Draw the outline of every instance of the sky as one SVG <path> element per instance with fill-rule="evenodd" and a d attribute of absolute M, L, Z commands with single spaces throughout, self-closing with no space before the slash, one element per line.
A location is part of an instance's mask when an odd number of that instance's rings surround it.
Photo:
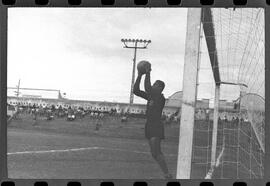
<path fill-rule="evenodd" d="M 166 85 L 163 96 L 168 97 L 174 93 L 182 90 L 182 85 L 184 62 L 186 29 L 187 21 L 187 9 L 181 8 L 104 8 L 100 9 L 96 8 L 9 8 L 8 13 L 8 87 L 15 87 L 20 79 L 22 88 L 38 88 L 59 89 L 66 94 L 67 98 L 89 100 L 106 101 L 129 102 L 129 98 L 131 82 L 132 62 L 134 53 L 133 49 L 126 49 L 121 42 L 122 38 L 146 39 L 152 41 L 145 50 L 137 50 L 137 63 L 141 60 L 148 60 L 152 65 L 152 83 L 158 79 L 163 80 Z M 203 55 L 201 65 L 206 68 L 200 72 L 200 82 L 198 98 L 213 98 L 214 92 L 213 86 L 214 84 L 208 56 Z M 145 103 L 142 99 L 135 97 L 135 103 Z"/>

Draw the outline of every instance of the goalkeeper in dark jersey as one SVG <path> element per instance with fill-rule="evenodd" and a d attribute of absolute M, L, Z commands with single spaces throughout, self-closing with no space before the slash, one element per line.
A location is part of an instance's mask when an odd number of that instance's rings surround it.
<path fill-rule="evenodd" d="M 157 162 L 161 168 L 164 174 L 165 178 L 169 179 L 173 177 L 169 172 L 167 166 L 163 153 L 161 151 L 161 140 L 164 139 L 164 126 L 162 122 L 161 123 L 162 111 L 165 104 L 165 100 L 164 96 L 162 92 L 166 84 L 162 81 L 158 80 L 151 86 L 150 77 L 151 66 L 146 69 L 145 79 L 144 83 L 145 91 L 140 90 L 140 84 L 143 73 L 138 70 L 138 76 L 134 85 L 134 94 L 138 96 L 147 100 L 147 107 L 146 114 L 147 120 L 145 126 L 145 135 L 149 142 L 150 147 L 152 156 Z"/>

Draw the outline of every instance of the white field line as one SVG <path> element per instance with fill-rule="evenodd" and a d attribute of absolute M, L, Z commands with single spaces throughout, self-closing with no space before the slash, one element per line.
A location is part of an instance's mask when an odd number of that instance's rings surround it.
<path fill-rule="evenodd" d="M 10 152 L 6 154 L 8 155 L 12 155 L 27 154 L 35 154 L 52 153 L 70 152 L 82 151 L 91 150 L 106 150 L 121 151 L 134 153 L 145 154 L 149 154 L 150 156 L 150 152 L 142 151 L 133 151 L 124 149 L 116 148 L 98 147 L 86 147 L 84 148 L 77 148 L 69 149 L 53 150 L 49 150 L 31 151 L 14 152 Z M 165 156 L 177 156 L 177 154 L 165 154 Z"/>
<path fill-rule="evenodd" d="M 49 150 L 33 151 L 28 151 L 16 152 L 12 152 L 6 154 L 10 155 L 23 154 L 35 154 L 50 153 L 65 152 L 72 152 L 76 151 L 91 150 L 98 149 L 98 147 L 89 147 L 85 148 L 79 148 L 69 149 L 53 150 Z"/>
<path fill-rule="evenodd" d="M 98 149 L 109 150 L 121 151 L 126 152 L 138 153 L 143 154 L 149 154 L 150 156 L 150 150 L 149 152 L 143 151 L 133 151 L 124 149 L 116 148 L 110 148 L 98 147 Z M 165 156 L 177 156 L 177 154 L 165 154 Z"/>

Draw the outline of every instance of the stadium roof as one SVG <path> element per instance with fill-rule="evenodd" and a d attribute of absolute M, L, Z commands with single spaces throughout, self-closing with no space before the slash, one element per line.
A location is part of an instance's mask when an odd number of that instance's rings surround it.
<path fill-rule="evenodd" d="M 58 99 L 60 95 L 60 90 L 50 89 L 46 89 L 28 88 L 20 88 L 19 91 L 19 97 L 32 98 L 41 98 Z M 8 87 L 7 92 L 7 96 L 17 96 L 17 88 L 13 87 Z"/>
<path fill-rule="evenodd" d="M 172 95 L 167 98 L 171 100 L 177 99 L 178 100 L 182 100 L 183 92 L 182 91 L 178 91 L 172 94 Z"/>

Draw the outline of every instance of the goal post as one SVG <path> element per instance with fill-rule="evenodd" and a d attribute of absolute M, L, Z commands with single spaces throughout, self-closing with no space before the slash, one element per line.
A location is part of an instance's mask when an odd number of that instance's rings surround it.
<path fill-rule="evenodd" d="M 217 137 L 218 121 L 219 108 L 220 92 L 220 85 L 216 85 L 215 90 L 214 107 L 213 123 L 212 138 L 211 156 L 211 168 L 215 166 L 216 162 L 216 158 L 217 142 Z"/>
<path fill-rule="evenodd" d="M 177 166 L 177 179 L 183 179 L 196 178 L 200 179 L 207 178 L 262 178 L 264 170 L 265 143 L 265 62 L 264 9 L 260 8 L 193 8 L 188 9 L 183 84 L 183 99 L 181 107 L 181 118 L 179 130 L 179 140 Z M 202 100 L 208 100 L 209 107 L 202 106 Z M 244 92 L 245 96 L 241 96 Z"/>
<path fill-rule="evenodd" d="M 177 172 L 176 179 L 189 179 L 191 171 L 192 149 L 193 139 L 194 117 L 196 104 L 197 92 L 197 84 L 199 57 L 199 53 L 201 25 L 201 20 L 202 8 L 189 8 L 187 16 L 187 27 L 185 49 L 184 74 L 183 81 L 183 99 L 181 113 L 181 119 L 180 124 L 178 153 L 177 166 Z"/>

